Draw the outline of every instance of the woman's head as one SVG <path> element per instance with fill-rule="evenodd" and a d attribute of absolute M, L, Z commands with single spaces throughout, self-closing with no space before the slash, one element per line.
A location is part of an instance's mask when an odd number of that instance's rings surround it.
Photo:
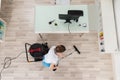
<path fill-rule="evenodd" d="M 55 49 L 56 54 L 60 57 L 63 57 L 63 54 L 62 54 L 66 49 L 64 45 L 57 45 Z"/>

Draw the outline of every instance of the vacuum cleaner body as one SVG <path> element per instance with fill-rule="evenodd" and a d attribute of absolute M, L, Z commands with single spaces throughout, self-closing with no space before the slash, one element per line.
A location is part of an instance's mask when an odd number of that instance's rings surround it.
<path fill-rule="evenodd" d="M 34 62 L 43 60 L 44 55 L 48 53 L 49 49 L 48 45 L 47 44 L 47 43 L 42 44 L 38 43 L 35 43 L 31 45 L 32 44 L 26 43 L 25 44 L 26 58 L 28 62 Z M 30 61 L 28 55 L 29 53 L 34 59 L 34 61 Z M 29 44 L 29 47 L 30 45 L 29 49 L 27 48 Z"/>

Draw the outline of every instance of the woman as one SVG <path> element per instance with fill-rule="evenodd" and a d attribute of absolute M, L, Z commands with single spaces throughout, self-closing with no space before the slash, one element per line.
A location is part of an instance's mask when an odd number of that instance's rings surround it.
<path fill-rule="evenodd" d="M 65 56 L 62 54 L 66 49 L 64 45 L 58 45 L 56 46 L 52 46 L 46 55 L 45 54 L 42 64 L 43 62 L 43 66 L 48 67 L 52 70 L 54 70 L 58 68 L 57 64 L 60 57 L 61 58 Z"/>

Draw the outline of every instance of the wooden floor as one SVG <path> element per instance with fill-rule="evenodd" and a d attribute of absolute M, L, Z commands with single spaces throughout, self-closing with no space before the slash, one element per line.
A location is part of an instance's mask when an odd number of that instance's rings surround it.
<path fill-rule="evenodd" d="M 66 34 L 43 34 L 44 39 L 48 41 L 49 45 L 50 46 L 58 44 L 63 44 L 68 48 L 66 49 L 72 48 L 73 44 L 77 46 L 81 52 L 81 54 L 80 55 L 75 52 L 70 56 L 61 61 L 60 64 L 59 69 L 55 72 L 51 71 L 46 68 L 42 66 L 41 62 L 32 63 L 28 63 L 26 60 L 25 53 L 22 54 L 18 59 L 14 60 L 9 68 L 3 71 L 2 76 L 2 80 L 113 80 L 112 62 L 111 55 L 109 54 L 100 54 L 98 50 L 97 33 L 95 32 L 91 32 L 88 34 L 83 34 L 81 37 L 81 34 L 70 34 L 72 35 Z M 20 52 L 25 51 L 24 46 L 26 42 L 29 43 L 42 42 L 40 38 L 39 39 L 39 35 L 34 33 L 34 9 L 35 5 L 45 5 L 49 4 L 53 5 L 53 0 L 2 0 L 2 10 L 0 14 L 0 17 L 4 19 L 7 23 L 7 27 L 5 39 L 5 42 L 1 43 L 0 44 L 0 70 L 2 67 L 4 59 L 6 56 L 10 57 L 14 57 L 18 55 Z M 92 0 L 72 0 L 72 4 L 92 4 L 95 2 Z M 71 51 L 64 53 L 67 54 Z"/>

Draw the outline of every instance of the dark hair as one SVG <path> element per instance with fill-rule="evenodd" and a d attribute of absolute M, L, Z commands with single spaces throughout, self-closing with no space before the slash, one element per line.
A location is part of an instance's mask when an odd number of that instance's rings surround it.
<path fill-rule="evenodd" d="M 55 49 L 55 52 L 64 52 L 66 49 L 64 45 L 57 45 Z"/>

